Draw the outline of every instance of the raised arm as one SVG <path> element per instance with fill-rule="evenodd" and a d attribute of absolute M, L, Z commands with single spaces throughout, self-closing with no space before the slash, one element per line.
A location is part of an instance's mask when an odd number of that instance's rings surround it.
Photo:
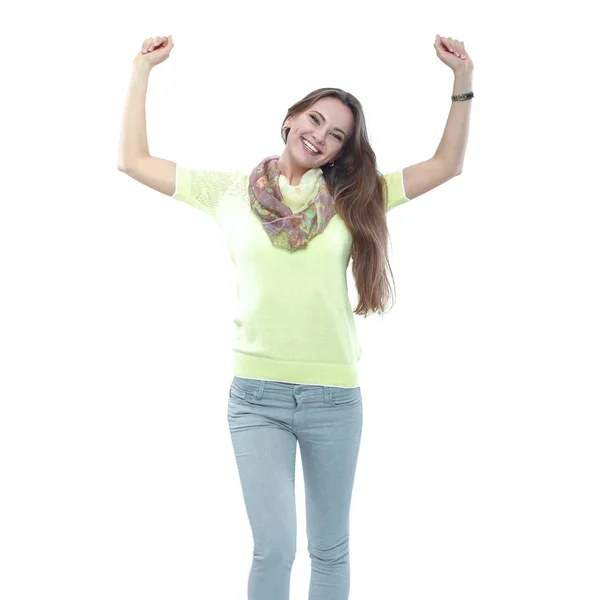
<path fill-rule="evenodd" d="M 118 169 L 145 185 L 172 197 L 175 192 L 176 184 L 176 162 L 151 156 L 148 147 L 145 104 L 150 73 L 153 67 L 166 59 L 173 45 L 170 37 L 152 38 L 144 42 L 142 50 L 133 61 L 132 69 L 121 126 L 118 161 Z"/>
<path fill-rule="evenodd" d="M 426 160 L 404 168 L 401 172 L 402 189 L 398 182 L 395 187 L 395 197 L 392 193 L 388 202 L 388 210 L 435 188 L 462 173 L 463 166 L 468 140 L 471 109 L 471 100 L 452 101 L 452 103 L 443 136 L 433 156 Z M 464 63 L 460 58 L 452 59 L 439 40 L 435 43 L 440 55 L 453 66 L 454 78 L 453 96 L 467 94 L 472 91 L 473 75 L 473 65 L 462 44 L 458 43 L 456 48 L 452 47 L 453 42 L 451 38 L 441 38 L 450 49 L 462 52 L 465 59 Z M 393 183 L 400 179 L 397 173 L 385 176 Z"/>

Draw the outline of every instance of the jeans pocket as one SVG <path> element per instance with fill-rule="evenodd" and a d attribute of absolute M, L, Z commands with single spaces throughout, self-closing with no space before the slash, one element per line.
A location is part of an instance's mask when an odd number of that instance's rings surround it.
<path fill-rule="evenodd" d="M 360 404 L 362 401 L 361 391 L 359 386 L 354 388 L 333 388 L 332 399 L 334 404 L 340 406 L 346 406 Z"/>
<path fill-rule="evenodd" d="M 233 381 L 230 387 L 229 396 L 230 401 L 236 402 L 249 403 L 253 404 L 254 396 L 254 392 L 244 389 L 244 384 L 239 382 Z"/>

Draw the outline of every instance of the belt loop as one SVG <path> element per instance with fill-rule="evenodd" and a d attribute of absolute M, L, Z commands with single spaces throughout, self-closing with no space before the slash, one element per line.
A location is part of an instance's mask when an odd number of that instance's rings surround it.
<path fill-rule="evenodd" d="M 324 386 L 324 398 L 325 404 L 329 405 L 333 405 L 333 401 L 332 397 L 333 391 L 331 387 L 329 386 Z"/>
<path fill-rule="evenodd" d="M 259 381 L 259 385 L 258 389 L 254 392 L 254 396 L 255 400 L 262 400 L 264 391 L 265 384 L 265 380 L 264 379 Z"/>

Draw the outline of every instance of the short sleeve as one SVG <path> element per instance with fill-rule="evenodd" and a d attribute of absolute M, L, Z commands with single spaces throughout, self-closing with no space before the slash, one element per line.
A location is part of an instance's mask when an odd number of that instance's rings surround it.
<path fill-rule="evenodd" d="M 232 185 L 236 184 L 236 192 L 240 192 L 244 182 L 244 173 L 207 170 L 191 168 L 176 164 L 176 190 L 172 197 L 188 204 L 205 212 L 215 218 L 218 203 Z"/>
<path fill-rule="evenodd" d="M 391 173 L 383 175 L 387 186 L 387 196 L 386 211 L 388 211 L 395 207 L 405 203 L 410 200 L 405 193 L 403 177 L 403 169 Z"/>

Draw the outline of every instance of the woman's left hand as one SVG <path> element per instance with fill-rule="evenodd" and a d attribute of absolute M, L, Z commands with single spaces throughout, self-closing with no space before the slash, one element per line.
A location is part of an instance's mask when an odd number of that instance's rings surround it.
<path fill-rule="evenodd" d="M 473 62 L 465 50 L 463 42 L 450 38 L 437 35 L 434 45 L 437 55 L 443 63 L 450 67 L 455 73 L 464 70 L 468 71 L 473 70 Z"/>

